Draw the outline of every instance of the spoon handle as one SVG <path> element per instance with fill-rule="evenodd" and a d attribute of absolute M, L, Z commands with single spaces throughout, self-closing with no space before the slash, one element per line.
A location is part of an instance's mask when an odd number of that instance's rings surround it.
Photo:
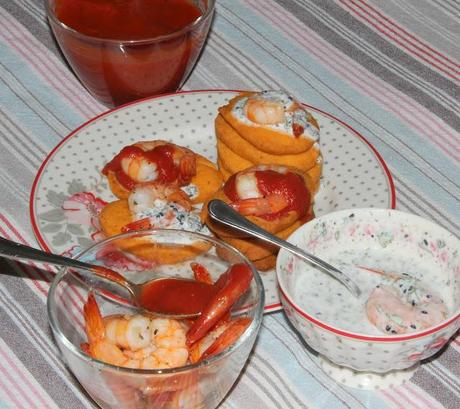
<path fill-rule="evenodd" d="M 361 292 L 358 286 L 353 282 L 342 272 L 328 263 L 286 241 L 281 239 L 258 226 L 250 221 L 224 202 L 220 200 L 214 199 L 209 202 L 208 207 L 208 212 L 212 218 L 226 225 L 287 250 L 293 253 L 299 257 L 319 267 L 342 283 L 354 296 L 358 297 Z"/>
<path fill-rule="evenodd" d="M 101 266 L 89 264 L 81 261 L 50 253 L 14 242 L 0 237 L 0 256 L 10 259 L 19 260 L 26 260 L 66 267 L 78 270 L 78 278 L 83 279 L 85 283 L 108 291 L 126 298 L 127 293 L 131 299 L 133 290 L 130 285 L 124 277 L 116 272 Z"/>

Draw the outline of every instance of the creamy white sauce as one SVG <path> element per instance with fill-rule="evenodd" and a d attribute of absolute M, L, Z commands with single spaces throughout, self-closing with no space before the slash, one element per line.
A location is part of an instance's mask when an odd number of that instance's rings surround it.
<path fill-rule="evenodd" d="M 190 211 L 185 210 L 183 207 L 175 203 L 162 200 L 156 200 L 154 206 L 148 209 L 134 215 L 134 220 L 140 220 L 146 218 L 150 218 L 155 228 L 165 228 L 191 231 L 209 235 L 210 233 L 207 227 L 201 223 L 198 209 L 193 209 Z M 187 244 L 190 241 L 186 240 Z"/>
<path fill-rule="evenodd" d="M 284 117 L 284 122 L 272 125 L 263 125 L 276 131 L 280 131 L 294 137 L 292 126 L 293 122 L 297 123 L 305 129 L 301 137 L 312 139 L 316 141 L 319 139 L 319 130 L 308 121 L 309 116 L 310 114 L 299 105 L 301 107 L 293 111 L 286 111 Z M 269 101 L 278 102 L 282 104 L 285 110 L 290 109 L 296 102 L 293 97 L 282 91 L 268 90 L 260 92 L 257 96 L 257 98 Z M 244 123 L 253 126 L 258 125 L 248 119 L 245 113 L 245 106 L 249 97 L 245 97 L 238 100 L 232 108 L 232 115 Z"/>
<path fill-rule="evenodd" d="M 198 187 L 194 184 L 191 184 L 191 183 L 187 185 L 180 188 L 182 190 L 188 195 L 190 199 L 194 199 L 199 196 L 199 191 Z"/>
<path fill-rule="evenodd" d="M 303 263 L 301 270 L 296 276 L 296 280 L 292 286 L 296 302 L 303 310 L 317 319 L 333 327 L 352 332 L 370 335 L 383 335 L 380 331 L 369 322 L 365 310 L 365 305 L 369 296 L 376 286 L 380 284 L 388 284 L 390 281 L 380 275 L 357 267 L 362 266 L 393 273 L 400 275 L 407 274 L 419 281 L 419 285 L 441 298 L 444 302 L 449 313 L 454 309 L 454 298 L 453 289 L 448 280 L 443 274 L 439 274 L 439 266 L 427 260 L 420 261 L 403 252 L 368 249 L 354 249 L 339 251 L 332 249 L 322 251 L 318 256 L 345 272 L 357 283 L 363 293 L 359 298 L 355 298 L 343 285 L 329 275 L 298 260 L 294 263 Z"/>

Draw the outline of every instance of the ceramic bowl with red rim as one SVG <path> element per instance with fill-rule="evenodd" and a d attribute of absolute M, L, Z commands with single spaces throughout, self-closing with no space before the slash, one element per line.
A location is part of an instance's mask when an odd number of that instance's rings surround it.
<path fill-rule="evenodd" d="M 331 263 L 343 271 L 358 284 L 364 294 L 357 298 L 335 279 L 284 250 L 279 253 L 276 267 L 281 299 L 288 318 L 308 345 L 335 365 L 350 368 L 354 371 L 381 373 L 409 368 L 438 352 L 460 328 L 460 240 L 443 228 L 420 217 L 394 210 L 369 208 L 337 211 L 310 221 L 292 234 L 288 241 Z M 387 294 L 376 293 L 376 286 Z"/>

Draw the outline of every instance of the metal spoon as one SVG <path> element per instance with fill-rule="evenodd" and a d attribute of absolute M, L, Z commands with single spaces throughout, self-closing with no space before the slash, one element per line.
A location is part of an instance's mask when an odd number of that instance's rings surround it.
<path fill-rule="evenodd" d="M 182 284 L 189 285 L 210 286 L 209 293 L 214 292 L 209 284 L 200 283 L 194 280 L 176 277 L 157 277 L 140 284 L 136 284 L 126 279 L 120 274 L 110 269 L 103 266 L 90 264 L 85 262 L 50 253 L 14 242 L 0 237 L 0 256 L 11 259 L 32 261 L 54 265 L 68 267 L 76 276 L 87 284 L 100 290 L 113 296 L 120 298 L 142 309 L 161 315 L 177 318 L 186 318 L 199 316 L 200 312 L 194 312 L 154 311 L 148 305 L 142 296 L 143 292 L 148 286 L 151 287 L 152 283 L 167 280 L 181 281 Z M 171 292 L 175 291 L 172 285 Z M 185 299 L 184 303 L 184 307 L 187 303 Z M 183 297 L 183 291 L 180 296 Z"/>
<path fill-rule="evenodd" d="M 324 271 L 336 279 L 346 287 L 355 297 L 359 297 L 361 290 L 349 277 L 335 267 L 304 250 L 297 247 L 286 241 L 281 239 L 258 226 L 250 221 L 224 202 L 220 200 L 215 199 L 208 202 L 208 212 L 211 217 L 217 221 L 243 232 L 284 249 L 294 254 L 304 260 L 319 267 Z"/>

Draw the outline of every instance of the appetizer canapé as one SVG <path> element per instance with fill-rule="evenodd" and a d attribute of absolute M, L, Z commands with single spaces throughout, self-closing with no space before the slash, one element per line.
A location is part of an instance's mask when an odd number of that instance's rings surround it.
<path fill-rule="evenodd" d="M 213 197 L 228 203 L 243 215 L 258 225 L 282 238 L 286 238 L 301 225 L 313 217 L 310 188 L 309 181 L 296 169 L 280 166 L 259 165 L 234 174 L 228 179 L 224 185 Z M 208 217 L 206 205 L 202 208 L 202 219 L 213 232 L 218 237 L 242 251 L 254 264 L 259 270 L 267 270 L 274 266 L 277 252 L 277 248 L 259 240 L 248 237 L 215 221 Z"/>
<path fill-rule="evenodd" d="M 208 233 L 206 227 L 201 224 L 197 210 L 193 206 L 210 197 L 220 187 L 223 177 L 212 162 L 186 148 L 163 141 L 138 142 L 124 148 L 103 168 L 103 173 L 107 176 L 111 190 L 120 199 L 106 205 L 99 215 L 102 230 L 107 237 L 129 231 L 153 228 L 173 228 L 204 233 Z M 168 264 L 190 259 L 209 248 L 208 243 L 198 242 L 171 247 L 166 245 L 158 245 L 147 239 L 136 238 L 120 241 L 116 244 L 121 248 L 141 258 Z"/>
<path fill-rule="evenodd" d="M 263 91 L 258 93 L 252 92 L 245 92 L 230 100 L 228 104 L 220 108 L 215 122 L 216 130 L 218 157 L 218 164 L 225 177 L 254 165 L 265 164 L 284 165 L 297 168 L 311 178 L 316 191 L 318 187 L 322 168 L 322 159 L 318 143 L 319 137 L 319 125 L 312 115 L 292 97 L 282 91 Z"/>

